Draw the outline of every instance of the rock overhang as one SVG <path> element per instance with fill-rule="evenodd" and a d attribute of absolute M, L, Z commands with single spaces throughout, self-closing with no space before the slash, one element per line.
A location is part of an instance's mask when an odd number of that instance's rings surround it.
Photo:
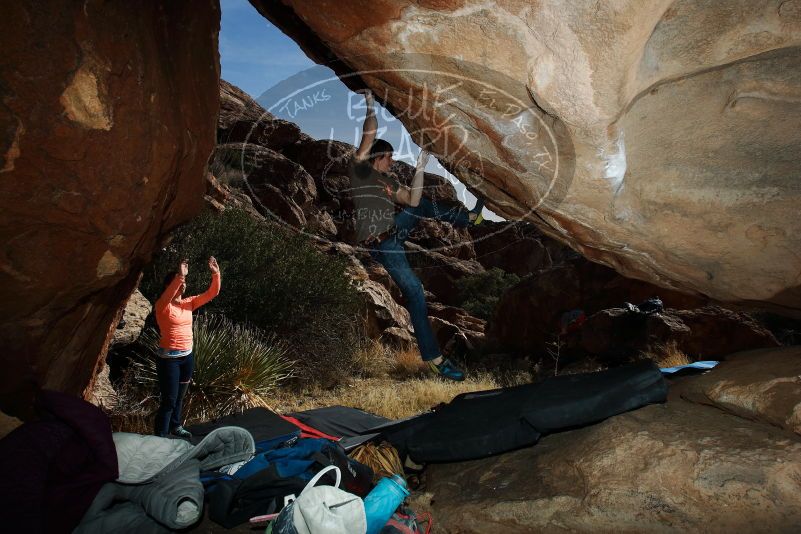
<path fill-rule="evenodd" d="M 313 60 L 329 65 L 352 90 L 369 87 L 411 132 L 418 131 L 443 153 L 442 115 L 470 134 L 462 152 L 452 151 L 441 162 L 471 188 L 485 195 L 492 210 L 509 218 L 525 218 L 593 260 L 607 264 L 623 274 L 722 301 L 770 307 L 791 315 L 801 314 L 801 257 L 793 251 L 798 249 L 801 151 L 801 17 L 791 4 L 766 1 L 702 5 L 684 0 L 597 2 L 590 6 L 563 1 L 532 5 L 503 0 L 484 2 L 425 2 L 389 1 L 367 7 L 358 1 L 328 6 L 289 1 L 251 0 L 258 10 L 297 42 Z M 560 152 L 556 162 L 571 172 L 550 181 L 536 150 L 519 143 L 509 134 L 515 119 L 480 92 L 489 85 L 519 100 L 553 135 Z M 437 103 L 437 115 L 410 115 L 407 94 L 424 95 L 456 76 L 472 80 Z"/>

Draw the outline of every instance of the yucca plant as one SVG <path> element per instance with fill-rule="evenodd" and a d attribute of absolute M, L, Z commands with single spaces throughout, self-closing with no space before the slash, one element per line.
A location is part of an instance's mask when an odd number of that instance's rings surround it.
<path fill-rule="evenodd" d="M 200 314 L 194 321 L 194 347 L 195 367 L 190 388 L 184 401 L 183 415 L 187 422 L 203 421 L 242 411 L 248 408 L 267 405 L 266 397 L 274 391 L 282 381 L 291 376 L 291 364 L 287 356 L 287 348 L 273 336 L 253 327 L 233 323 L 222 315 Z M 158 332 L 152 328 L 142 332 L 140 339 L 142 350 L 133 363 L 132 371 L 135 383 L 141 386 L 143 396 L 147 397 L 146 402 L 156 408 L 158 404 L 158 383 L 156 365 L 158 346 Z"/>

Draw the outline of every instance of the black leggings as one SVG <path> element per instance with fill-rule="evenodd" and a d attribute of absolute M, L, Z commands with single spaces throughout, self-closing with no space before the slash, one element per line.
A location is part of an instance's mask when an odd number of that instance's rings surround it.
<path fill-rule="evenodd" d="M 194 356 L 191 352 L 188 356 L 174 358 L 158 357 L 157 362 L 157 371 L 161 400 L 155 421 L 155 435 L 164 436 L 170 431 L 182 425 L 182 419 L 181 415 L 183 396 L 191 378 L 194 366 Z"/>

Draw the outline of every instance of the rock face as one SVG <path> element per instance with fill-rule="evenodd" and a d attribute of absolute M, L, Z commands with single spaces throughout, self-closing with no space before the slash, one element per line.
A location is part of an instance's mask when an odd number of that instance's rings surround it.
<path fill-rule="evenodd" d="M 254 208 L 261 214 L 313 235 L 322 252 L 346 256 L 351 265 L 349 275 L 362 298 L 365 335 L 393 342 L 407 343 L 414 340 L 408 314 L 402 305 L 404 299 L 385 269 L 356 244 L 351 214 L 353 208 L 346 166 L 356 147 L 340 141 L 315 140 L 292 128 L 294 124 L 277 119 L 241 90 L 224 81 L 220 85 L 221 108 L 218 126 L 218 143 L 210 166 L 214 176 L 207 179 L 206 199 L 209 206 L 218 212 L 229 206 Z M 529 223 L 487 223 L 486 229 L 477 231 L 481 254 L 473 248 L 473 230 L 455 228 L 449 223 L 422 219 L 407 243 L 410 263 L 426 288 L 432 326 L 443 344 L 459 332 L 475 347 L 484 341 L 484 321 L 455 306 L 459 300 L 458 279 L 484 272 L 484 265 L 501 265 L 519 272 L 529 273 L 552 263 L 551 256 L 560 260 L 567 248 L 543 236 Z M 458 205 L 455 189 L 445 178 L 426 173 L 424 195 L 434 201 Z M 401 183 L 410 183 L 414 168 L 402 162 L 396 162 L 390 170 Z M 512 243 L 523 253 L 524 260 L 515 265 Z"/>
<path fill-rule="evenodd" d="M 435 251 L 428 250 L 412 242 L 407 242 L 406 247 L 409 261 L 415 273 L 421 281 L 426 289 L 431 291 L 445 304 L 453 305 L 457 303 L 459 291 L 456 282 L 463 277 L 479 274 L 484 271 L 483 267 L 477 262 L 473 260 L 460 260 Z"/>
<path fill-rule="evenodd" d="M 306 227 L 307 222 L 306 215 L 317 196 L 317 190 L 313 180 L 303 167 L 275 151 L 259 145 L 235 143 L 218 145 L 215 155 L 215 161 L 228 160 L 245 172 L 247 177 L 248 191 L 254 198 L 259 206 L 268 210 L 280 219 L 298 228 Z"/>
<path fill-rule="evenodd" d="M 504 294 L 496 309 L 495 315 L 487 326 L 487 333 L 491 344 L 501 349 L 522 352 L 541 349 L 545 343 L 552 342 L 559 329 L 559 321 L 562 314 L 573 309 L 582 309 L 588 316 L 604 309 L 619 307 L 625 302 L 637 303 L 654 296 L 659 296 L 667 307 L 680 309 L 697 307 L 703 305 L 703 299 L 658 287 L 642 281 L 629 279 L 602 265 L 591 262 L 579 257 L 561 263 L 523 280 Z"/>
<path fill-rule="evenodd" d="M 327 253 L 342 255 L 350 260 L 350 265 L 347 270 L 356 290 L 360 294 L 365 327 L 364 334 L 371 338 L 381 338 L 391 343 L 404 342 L 411 342 L 413 338 L 408 311 L 396 302 L 387 285 L 392 283 L 388 273 L 379 265 L 370 263 L 367 269 L 359 259 L 354 249 L 345 243 L 335 243 L 323 248 Z"/>
<path fill-rule="evenodd" d="M 4 340 L 0 357 L 0 408 L 14 415 L 30 405 L 30 394 L 35 385 L 80 395 L 86 387 L 117 326 L 122 304 L 133 290 L 141 270 L 170 229 L 194 216 L 201 208 L 207 160 L 214 145 L 219 77 L 217 42 L 219 11 L 217 1 L 125 3 L 55 1 L 8 3 L 3 6 L 3 20 L 15 21 L 0 34 L 4 60 L 0 66 L 0 142 L 2 149 L 0 192 L 0 339 Z"/>
<path fill-rule="evenodd" d="M 130 345 L 138 339 L 152 310 L 152 305 L 137 288 L 130 296 L 125 305 L 120 322 L 116 326 L 109 347 L 109 355 L 98 363 L 92 386 L 85 391 L 85 398 L 93 404 L 106 408 L 113 408 L 116 403 L 117 396 L 112 381 L 112 369 L 115 359 L 114 350 Z"/>
<path fill-rule="evenodd" d="M 217 140 L 218 144 L 233 143 L 254 143 L 277 150 L 287 147 L 300 139 L 301 133 L 298 126 L 288 121 L 278 119 L 258 105 L 247 93 L 223 80 L 220 81 L 220 105 Z"/>
<path fill-rule="evenodd" d="M 546 238 L 531 224 L 520 223 L 512 224 L 489 221 L 485 221 L 480 225 L 467 228 L 475 254 L 474 259 L 487 269 L 496 267 L 519 276 L 525 276 L 544 269 L 548 269 L 569 259 L 578 257 L 577 253 L 553 239 Z"/>
<path fill-rule="evenodd" d="M 789 347 L 779 350 L 748 351 L 731 356 L 713 373 L 709 373 L 681 384 L 680 394 L 684 398 L 694 402 L 711 405 L 748 419 L 763 421 L 801 436 L 801 347 Z"/>
<path fill-rule="evenodd" d="M 771 351 L 742 354 L 702 377 L 686 379 L 688 385 L 696 379 L 702 392 L 729 391 L 725 404 L 750 413 L 751 422 L 714 408 L 688 403 L 673 393 L 665 405 L 652 405 L 582 429 L 547 436 L 536 446 L 499 456 L 471 462 L 428 466 L 425 493 L 415 504 L 431 507 L 442 532 L 476 533 L 491 532 L 514 533 L 564 531 L 589 532 L 746 532 L 759 531 L 792 532 L 801 521 L 801 503 L 796 496 L 801 489 L 801 441 L 765 422 L 793 428 L 792 416 L 801 394 L 798 376 L 801 352 Z M 770 390 L 791 396 L 792 402 L 769 401 Z"/>
<path fill-rule="evenodd" d="M 591 259 L 606 264 L 624 275 L 726 301 L 756 301 L 773 304 L 786 313 L 801 313 L 800 244 L 801 160 L 801 3 L 797 0 L 738 0 L 700 3 L 694 0 L 629 0 L 522 2 L 495 0 L 486 2 L 386 0 L 368 10 L 359 2 L 322 5 L 300 0 L 250 0 L 259 11 L 299 43 L 314 60 L 330 63 L 352 88 L 370 87 L 416 138 L 429 141 L 441 161 L 466 184 L 487 197 L 490 209 L 508 218 L 529 220 Z"/>
<path fill-rule="evenodd" d="M 657 351 L 657 347 L 673 343 L 676 349 L 693 360 L 717 360 L 739 351 L 759 348 L 776 347 L 780 344 L 771 333 L 748 316 L 715 306 L 708 306 L 693 310 L 669 310 L 649 315 L 633 313 L 621 308 L 603 310 L 589 317 L 581 327 L 578 335 L 581 349 L 587 353 L 599 357 L 609 363 L 621 363 L 643 352 Z"/>
<path fill-rule="evenodd" d="M 110 345 L 126 345 L 134 342 L 139 336 L 145 324 L 145 320 L 150 313 L 152 308 L 151 304 L 138 289 L 132 293 L 127 302 L 120 322 L 117 326 Z"/>

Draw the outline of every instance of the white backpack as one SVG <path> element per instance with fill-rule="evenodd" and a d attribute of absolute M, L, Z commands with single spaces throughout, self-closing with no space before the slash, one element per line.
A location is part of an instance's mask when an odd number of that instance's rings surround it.
<path fill-rule="evenodd" d="M 363 500 L 359 497 L 340 489 L 341 473 L 337 466 L 328 466 L 315 475 L 296 499 L 287 505 L 266 531 L 273 534 L 365 534 L 367 526 Z M 315 486 L 321 477 L 331 470 L 336 472 L 335 486 Z"/>

